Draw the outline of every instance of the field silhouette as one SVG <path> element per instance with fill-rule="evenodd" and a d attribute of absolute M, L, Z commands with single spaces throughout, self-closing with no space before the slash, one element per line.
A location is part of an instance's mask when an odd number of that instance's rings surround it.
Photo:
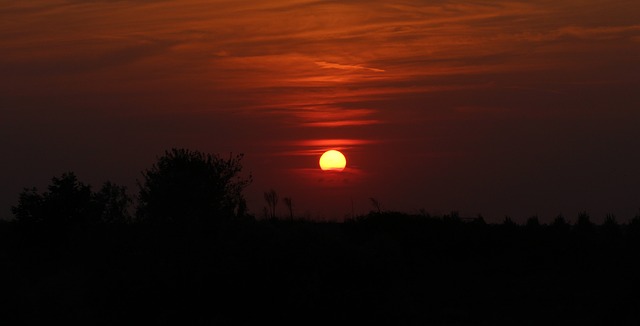
<path fill-rule="evenodd" d="M 218 194 L 225 205 L 206 203 L 188 212 L 184 221 L 174 212 L 185 203 L 171 198 L 182 198 L 191 205 L 201 205 L 190 197 L 162 197 L 173 215 L 154 216 L 148 212 L 127 215 L 126 210 L 106 210 L 103 190 L 94 193 L 69 174 L 52 181 L 52 185 L 69 180 L 65 191 L 52 187 L 42 195 L 35 189 L 25 190 L 14 210 L 15 221 L 0 223 L 1 308 L 3 324 L 41 324 L 55 322 L 81 322 L 94 325 L 131 324 L 245 325 L 258 323 L 315 324 L 471 325 L 568 325 L 637 325 L 640 321 L 640 215 L 621 225 L 611 215 L 601 224 L 593 224 L 585 211 L 572 224 L 560 215 L 551 224 L 543 224 L 534 216 L 521 226 L 507 218 L 501 223 L 486 223 L 482 217 L 464 219 L 454 212 L 440 216 L 377 211 L 340 222 L 320 222 L 296 218 L 290 209 L 285 216 L 259 219 L 244 213 L 240 192 Z M 112 203 L 127 203 L 117 185 L 110 184 Z M 80 192 L 76 202 L 66 201 L 69 207 L 59 207 L 62 194 Z M 207 157 L 190 151 L 172 153 L 207 162 Z M 239 167 L 239 161 L 221 160 L 235 167 Z M 175 174 L 167 174 L 169 180 L 176 181 Z M 267 201 L 275 206 L 273 195 Z"/>

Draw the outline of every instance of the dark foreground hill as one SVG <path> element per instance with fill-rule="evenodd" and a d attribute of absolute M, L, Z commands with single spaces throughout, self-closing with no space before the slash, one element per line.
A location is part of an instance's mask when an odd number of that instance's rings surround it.
<path fill-rule="evenodd" d="M 368 324 L 403 325 L 563 325 L 567 324 L 600 325 L 637 325 L 640 321 L 640 232 L 631 226 L 535 226 L 498 225 L 392 214 L 372 214 L 361 219 L 340 223 L 266 220 L 262 221 L 236 221 L 221 225 L 173 225 L 153 226 L 136 224 L 52 227 L 6 223 L 0 225 L 0 276 L 2 325 L 49 324 L 57 321 L 104 325 L 123 324 L 184 325 L 291 324 L 303 325 Z"/>

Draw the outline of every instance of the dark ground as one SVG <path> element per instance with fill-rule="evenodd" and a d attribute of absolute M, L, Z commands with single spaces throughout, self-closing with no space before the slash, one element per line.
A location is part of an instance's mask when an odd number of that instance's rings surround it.
<path fill-rule="evenodd" d="M 0 297 L 2 325 L 49 324 L 56 322 L 80 322 L 93 325 L 145 323 L 154 325 L 175 324 L 230 325 L 235 324 L 288 324 L 482 325 L 640 325 L 640 229 L 636 225 L 536 226 L 498 225 L 388 213 L 374 214 L 344 223 L 274 220 L 233 222 L 222 225 L 175 225 L 153 226 L 136 224 L 51 227 L 43 224 L 0 223 Z"/>

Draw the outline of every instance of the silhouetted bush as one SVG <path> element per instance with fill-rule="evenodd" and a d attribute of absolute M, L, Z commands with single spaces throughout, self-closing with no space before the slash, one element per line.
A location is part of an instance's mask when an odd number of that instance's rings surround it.
<path fill-rule="evenodd" d="M 505 228 L 515 228 L 517 225 L 511 218 L 510 216 L 505 216 L 504 221 L 503 219 L 502 226 Z"/>
<path fill-rule="evenodd" d="M 620 231 L 620 226 L 617 221 L 614 215 L 610 214 L 607 214 L 603 223 L 600 228 L 605 234 L 612 235 L 617 235 Z"/>
<path fill-rule="evenodd" d="M 556 216 L 551 225 L 554 230 L 559 233 L 562 233 L 567 232 L 570 230 L 571 226 L 564 217 L 564 216 L 560 214 L 560 215 Z"/>
<path fill-rule="evenodd" d="M 627 233 L 631 236 L 636 237 L 640 240 L 640 214 L 638 214 L 633 217 L 628 224 L 627 229 Z"/>
<path fill-rule="evenodd" d="M 235 216 L 241 216 L 245 214 L 246 204 L 242 192 L 251 183 L 251 176 L 244 178 L 240 176 L 242 154 L 223 159 L 219 156 L 186 149 L 174 149 L 165 152 L 150 169 L 143 172 L 143 181 L 139 183 L 139 204 L 136 215 L 143 221 L 152 222 L 176 222 L 187 223 L 209 221 L 216 219 L 225 219 Z"/>
<path fill-rule="evenodd" d="M 534 229 L 536 229 L 540 227 L 541 226 L 538 216 L 533 216 L 529 218 L 528 218 L 526 222 L 526 224 L 527 228 Z"/>
<path fill-rule="evenodd" d="M 461 219 L 458 211 L 453 211 L 448 214 L 445 214 L 442 218 L 442 220 L 446 223 L 454 224 L 461 223 Z"/>
<path fill-rule="evenodd" d="M 577 222 L 575 223 L 574 228 L 576 231 L 581 232 L 589 232 L 593 231 L 594 227 L 594 225 L 591 221 L 590 216 L 585 212 L 581 212 L 578 216 Z"/>
<path fill-rule="evenodd" d="M 481 214 L 477 214 L 479 215 L 477 217 L 473 219 L 472 223 L 475 225 L 481 226 L 485 226 L 487 224 L 484 218 Z"/>

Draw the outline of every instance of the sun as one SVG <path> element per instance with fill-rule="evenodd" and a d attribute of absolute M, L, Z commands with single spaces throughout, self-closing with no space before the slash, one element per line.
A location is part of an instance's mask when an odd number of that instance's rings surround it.
<path fill-rule="evenodd" d="M 334 150 L 331 150 L 324 152 L 319 161 L 320 168 L 324 171 L 341 171 L 345 169 L 346 163 L 346 159 L 344 155 L 340 151 Z"/>

